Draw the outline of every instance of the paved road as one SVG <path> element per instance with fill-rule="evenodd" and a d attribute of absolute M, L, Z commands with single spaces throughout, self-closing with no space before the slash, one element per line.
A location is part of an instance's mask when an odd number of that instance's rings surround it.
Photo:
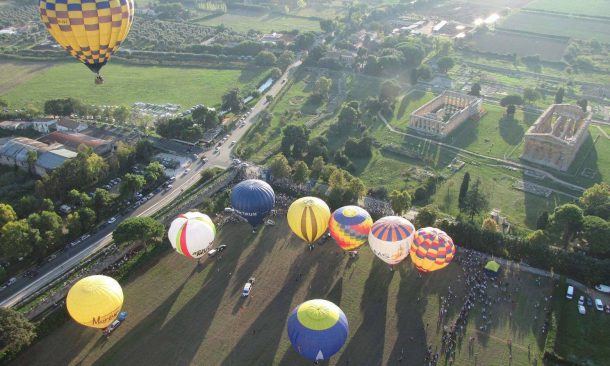
<path fill-rule="evenodd" d="M 222 145 L 217 153 L 209 152 L 205 154 L 209 160 L 205 165 L 202 161 L 195 161 L 188 167 L 189 171 L 183 170 L 178 174 L 171 190 L 157 194 L 141 206 L 126 216 L 116 216 L 116 222 L 106 227 L 75 247 L 57 253 L 55 257 L 37 269 L 39 276 L 33 279 L 26 278 L 22 276 L 17 277 L 17 282 L 0 293 L 0 307 L 10 307 L 39 290 L 76 266 L 83 260 L 105 246 L 111 241 L 112 231 L 124 218 L 138 216 L 150 216 L 179 196 L 185 190 L 196 184 L 199 179 L 202 170 L 211 166 L 226 168 L 230 166 L 232 161 L 232 147 L 231 141 L 238 141 L 246 132 L 251 125 L 256 121 L 256 116 L 268 105 L 264 94 L 246 118 L 244 127 L 239 127 L 230 133 L 226 143 Z M 289 67 L 280 80 L 273 85 L 267 93 L 275 97 L 287 83 L 288 76 L 300 65 L 302 61 L 297 61 Z"/>

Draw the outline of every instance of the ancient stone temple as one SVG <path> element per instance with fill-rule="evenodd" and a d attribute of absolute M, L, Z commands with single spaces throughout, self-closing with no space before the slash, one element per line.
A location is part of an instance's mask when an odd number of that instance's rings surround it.
<path fill-rule="evenodd" d="M 547 109 L 528 130 L 524 137 L 524 151 L 520 158 L 525 160 L 553 168 L 562 171 L 566 171 L 575 158 L 578 151 L 588 134 L 588 128 L 591 122 L 589 115 L 583 111 L 580 107 L 566 104 L 554 104 Z"/>
<path fill-rule="evenodd" d="M 482 98 L 472 96 L 450 91 L 444 91 L 443 93 L 431 101 L 416 110 L 411 114 L 409 128 L 413 129 L 420 133 L 436 137 L 441 139 L 447 136 L 469 118 L 479 118 L 482 113 Z"/>

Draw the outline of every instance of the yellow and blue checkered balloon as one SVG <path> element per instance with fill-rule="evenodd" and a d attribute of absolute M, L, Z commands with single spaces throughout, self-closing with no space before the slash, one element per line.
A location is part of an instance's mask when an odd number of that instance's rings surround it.
<path fill-rule="evenodd" d="M 134 0 L 39 0 L 39 8 L 41 19 L 54 39 L 75 58 L 86 65 L 90 70 L 98 74 L 101 69 L 118 49 L 127 36 L 133 21 L 134 13 Z"/>

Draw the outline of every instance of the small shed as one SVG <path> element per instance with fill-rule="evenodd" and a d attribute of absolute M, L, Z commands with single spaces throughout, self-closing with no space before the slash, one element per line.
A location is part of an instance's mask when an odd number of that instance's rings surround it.
<path fill-rule="evenodd" d="M 488 261 L 484 268 L 485 273 L 494 277 L 498 275 L 500 269 L 500 265 L 494 260 Z"/>

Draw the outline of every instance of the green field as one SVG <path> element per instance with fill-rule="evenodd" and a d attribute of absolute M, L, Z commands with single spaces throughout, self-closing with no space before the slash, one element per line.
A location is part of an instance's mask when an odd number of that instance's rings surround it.
<path fill-rule="evenodd" d="M 364 246 L 358 260 L 351 260 L 331 241 L 311 252 L 291 234 L 284 219 L 276 219 L 276 226 L 262 228 L 258 234 L 252 234 L 247 224 L 230 224 L 220 231 L 217 243 L 230 245 L 225 252 L 214 260 L 206 259 L 200 266 L 169 250 L 147 268 L 143 268 L 123 285 L 125 296 L 124 310 L 129 314 L 127 321 L 106 340 L 99 331 L 83 328 L 70 321 L 36 344 L 15 361 L 14 365 L 262 365 L 311 365 L 291 349 L 285 329 L 287 316 L 297 304 L 309 299 L 324 298 L 334 302 L 344 310 L 350 325 L 349 339 L 343 349 L 329 361 L 329 365 L 396 365 L 402 351 L 407 365 L 422 365 L 427 343 L 440 352 L 443 326 L 457 318 L 467 288 L 461 278 L 463 270 L 457 260 L 443 270 L 419 278 L 409 259 L 392 272 Z M 544 338 L 540 331 L 543 320 L 543 309 L 533 310 L 533 306 L 551 292 L 550 282 L 543 279 L 539 288 L 533 276 L 506 269 L 501 280 L 511 283 L 507 294 L 488 284 L 491 298 L 510 295 L 513 302 L 503 300 L 492 305 L 493 319 L 487 330 L 480 329 L 483 323 L 480 304 L 470 314 L 463 341 L 459 343 L 454 366 L 473 366 L 475 354 L 479 365 L 502 366 L 510 364 L 507 339 L 512 339 L 512 365 L 528 365 L 528 345 L 531 349 L 530 357 L 540 363 Z M 449 285 L 456 298 L 449 305 L 445 323 L 437 324 L 441 296 L 448 296 Z M 251 297 L 244 301 L 240 296 L 243 285 L 251 275 L 257 277 Z M 468 337 L 475 338 L 472 352 L 468 350 Z M 445 363 L 445 357 L 441 356 L 439 366 Z"/>
<path fill-rule="evenodd" d="M 531 9 L 555 12 L 584 15 L 595 16 L 601 16 L 610 17 L 610 2 L 606 0 L 580 0 L 576 1 L 566 0 L 534 0 L 527 5 L 526 8 Z"/>
<path fill-rule="evenodd" d="M 0 61 L 0 95 L 4 94 L 7 91 L 31 79 L 47 68 L 52 66 L 52 64 L 46 63 L 28 63 L 9 61 Z"/>
<path fill-rule="evenodd" d="M 597 126 L 590 126 L 589 131 L 591 137 L 584 142 L 568 172 L 575 175 L 575 182 L 585 186 L 589 186 L 596 182 L 602 182 L 610 183 L 610 140 L 605 137 L 600 131 Z M 589 169 L 595 172 L 595 176 L 592 180 L 581 175 L 584 169 Z M 607 129 L 603 130 L 608 133 Z"/>
<path fill-rule="evenodd" d="M 209 19 L 203 19 L 197 23 L 208 26 L 214 26 L 223 25 L 240 32 L 246 32 L 253 29 L 265 33 L 274 32 L 291 31 L 297 29 L 301 32 L 312 31 L 320 31 L 319 21 L 309 19 L 287 16 L 279 14 L 271 13 L 235 10 Z"/>
<path fill-rule="evenodd" d="M 221 97 L 227 90 L 235 86 L 248 90 L 254 89 L 265 76 L 265 69 L 227 70 L 138 66 L 111 64 L 105 67 L 102 72 L 105 78 L 105 84 L 95 86 L 93 82 L 94 76 L 87 68 L 77 62 L 69 62 L 48 68 L 21 84 L 4 91 L 0 97 L 14 106 L 24 106 L 31 102 L 41 107 L 47 99 L 73 97 L 89 104 L 104 105 L 131 105 L 135 102 L 164 103 L 174 103 L 186 107 L 198 104 L 214 105 L 220 103 Z"/>
<path fill-rule="evenodd" d="M 522 31 L 555 36 L 561 36 L 585 40 L 591 40 L 595 39 L 601 42 L 610 42 L 610 20 L 598 20 L 549 14 L 521 11 L 510 16 L 501 22 L 501 28 L 517 31 Z M 575 5 L 580 3 L 574 2 Z"/>

